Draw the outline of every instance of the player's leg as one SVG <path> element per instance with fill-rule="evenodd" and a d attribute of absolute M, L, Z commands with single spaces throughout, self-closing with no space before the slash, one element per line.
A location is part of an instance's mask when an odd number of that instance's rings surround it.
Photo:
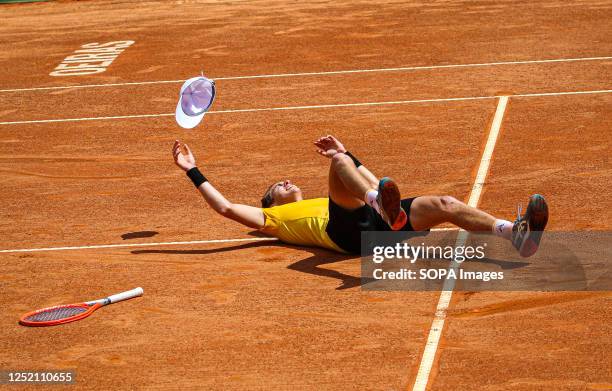
<path fill-rule="evenodd" d="M 360 176 L 353 161 L 343 153 L 338 153 L 332 157 L 329 173 L 329 219 L 326 230 L 331 240 L 337 245 L 349 253 L 357 254 L 361 253 L 361 231 L 365 228 L 370 227 L 374 229 L 374 211 L 365 205 L 361 191 L 367 191 L 370 187 L 367 180 Z"/>
<path fill-rule="evenodd" d="M 343 153 L 337 153 L 331 159 L 331 163 L 329 173 L 329 197 L 338 205 L 349 210 L 353 210 L 364 206 L 364 196 L 368 190 L 372 188 L 368 181 L 363 177 L 351 159 Z"/>
<path fill-rule="evenodd" d="M 449 222 L 468 231 L 479 232 L 492 232 L 496 235 L 512 241 L 514 245 L 522 256 L 530 256 L 536 252 L 544 229 L 548 220 L 548 206 L 543 196 L 536 194 L 530 198 L 526 212 L 513 223 L 506 220 L 498 219 L 483 211 L 469 206 L 462 202 L 450 196 L 429 196 L 417 197 L 413 202 L 410 208 L 410 222 L 415 230 L 426 230 L 442 223 Z"/>
<path fill-rule="evenodd" d="M 449 222 L 459 227 L 469 231 L 490 231 L 495 223 L 496 218 L 485 212 L 469 206 L 453 197 L 449 196 L 422 196 L 415 198 L 411 206 L 410 215 L 410 222 L 415 230 L 426 230 L 443 223 Z"/>
<path fill-rule="evenodd" d="M 376 189 L 379 184 L 379 179 L 370 171 L 363 165 L 359 165 L 357 168 L 358 171 L 369 184 L 371 189 Z"/>
<path fill-rule="evenodd" d="M 367 204 L 376 210 L 394 231 L 404 226 L 407 220 L 407 216 L 400 203 L 401 199 L 400 193 L 396 183 L 389 178 L 384 178 L 376 184 L 376 177 L 358 162 L 356 158 L 351 155 L 337 139 L 330 135 L 320 138 L 314 142 L 318 153 L 324 156 L 332 158 L 330 173 L 330 196 L 332 200 L 338 200 L 337 204 L 348 209 L 356 209 Z"/>
<path fill-rule="evenodd" d="M 330 171 L 330 197 L 339 205 L 348 209 L 355 209 L 362 206 L 366 203 L 375 209 L 389 225 L 394 230 L 399 229 L 405 225 L 407 220 L 407 214 L 401 207 L 401 198 L 399 190 L 396 183 L 389 178 L 384 178 L 377 184 L 373 184 L 360 172 L 351 158 L 343 153 L 338 153 L 333 156 Z M 378 186 L 378 190 L 375 190 L 374 185 Z M 343 185 L 339 186 L 338 182 Z"/>

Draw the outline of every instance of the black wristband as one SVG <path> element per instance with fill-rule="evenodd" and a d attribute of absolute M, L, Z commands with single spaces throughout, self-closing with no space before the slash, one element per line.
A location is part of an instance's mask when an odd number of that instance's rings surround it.
<path fill-rule="evenodd" d="M 197 189 L 203 183 L 208 181 L 206 177 L 201 173 L 197 167 L 194 167 L 187 171 L 186 174 L 191 180 Z"/>
<path fill-rule="evenodd" d="M 357 168 L 363 164 L 348 151 L 347 152 L 346 150 L 345 155 L 349 156 L 354 163 Z"/>

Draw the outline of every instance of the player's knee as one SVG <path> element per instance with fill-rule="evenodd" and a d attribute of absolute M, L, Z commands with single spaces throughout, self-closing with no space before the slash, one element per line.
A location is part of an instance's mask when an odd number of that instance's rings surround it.
<path fill-rule="evenodd" d="M 462 203 L 455 198 L 451 196 L 446 195 L 444 196 L 439 196 L 434 198 L 433 201 L 434 207 L 441 213 L 445 215 L 452 215 Z"/>
<path fill-rule="evenodd" d="M 332 158 L 332 164 L 333 166 L 337 166 L 344 165 L 352 163 L 350 157 L 343 153 L 336 153 Z"/>

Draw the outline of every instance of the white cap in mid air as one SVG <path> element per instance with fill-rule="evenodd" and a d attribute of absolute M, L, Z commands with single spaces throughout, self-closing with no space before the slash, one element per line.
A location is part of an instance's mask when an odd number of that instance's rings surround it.
<path fill-rule="evenodd" d="M 188 129 L 192 129 L 200 123 L 204 115 L 212 105 L 215 97 L 215 82 L 203 76 L 197 76 L 186 81 L 181 88 L 175 115 L 177 123 L 182 127 Z"/>

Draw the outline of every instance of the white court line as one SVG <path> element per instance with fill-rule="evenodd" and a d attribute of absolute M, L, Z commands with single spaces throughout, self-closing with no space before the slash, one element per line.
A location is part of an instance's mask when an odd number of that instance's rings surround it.
<path fill-rule="evenodd" d="M 593 90 L 589 91 L 578 91 L 560 92 L 538 93 L 528 93 L 522 94 L 506 95 L 512 97 L 535 97 L 556 96 L 571 95 L 590 94 L 607 93 L 611 93 L 612 90 Z"/>
<path fill-rule="evenodd" d="M 460 64 L 417 66 L 347 70 L 276 74 L 270 74 L 243 76 L 210 77 L 215 80 L 236 80 L 247 79 L 270 78 L 313 76 L 363 73 L 413 71 L 424 70 L 456 68 L 483 67 L 507 65 L 530 64 L 552 63 L 611 60 L 612 56 L 602 56 L 598 57 L 568 58 L 536 60 L 510 61 L 479 63 Z M 163 80 L 159 81 L 131 82 L 118 83 L 62 86 L 1 89 L 0 93 L 12 92 L 33 91 L 55 90 L 77 88 L 88 88 L 109 87 L 139 85 L 163 84 L 174 83 L 183 83 L 185 80 Z"/>
<path fill-rule="evenodd" d="M 429 99 L 394 101 L 370 102 L 338 104 L 277 107 L 267 108 L 237 109 L 211 111 L 206 114 L 219 114 L 272 111 L 304 110 L 349 107 L 360 107 L 424 103 L 447 102 L 494 99 L 501 96 L 476 96 L 472 97 L 443 98 Z M 16 121 L 0 122 L 0 125 L 34 124 L 39 123 L 70 122 L 84 121 L 107 120 L 162 117 L 170 117 L 175 115 L 175 113 L 166 113 L 162 114 L 149 114 L 135 115 L 115 116 L 93 117 L 54 119 Z M 564 92 L 530 93 L 511 95 L 506 95 L 510 97 L 528 97 L 551 96 L 591 94 L 601 94 L 612 93 L 612 89 L 607 90 L 575 91 Z"/>
<path fill-rule="evenodd" d="M 134 115 L 114 116 L 92 117 L 73 118 L 55 119 L 36 120 L 14 121 L 4 122 L 0 122 L 0 125 L 32 124 L 39 123 L 71 122 L 87 121 L 106 120 L 128 119 L 141 118 L 154 118 L 161 117 L 174 116 L 174 113 L 165 113 L 163 114 L 140 114 Z M 210 112 L 206 114 L 210 114 Z"/>
<path fill-rule="evenodd" d="M 274 111 L 295 110 L 302 110 L 347 107 L 375 106 L 433 102 L 439 102 L 463 100 L 492 99 L 496 97 L 468 97 L 466 98 L 446 98 L 418 100 L 392 101 L 355 103 L 341 104 L 316 105 L 300 106 L 277 107 L 269 108 L 239 109 L 212 111 L 206 113 L 206 115 L 213 114 L 239 113 L 248 112 Z M 134 115 L 121 116 L 101 117 L 71 118 L 63 119 L 33 120 L 20 121 L 0 122 L 0 125 L 28 124 L 37 123 L 62 122 L 105 120 L 156 117 L 174 116 L 176 113 L 168 113 L 166 114 L 156 114 Z"/>
<path fill-rule="evenodd" d="M 190 241 L 159 242 L 147 243 L 110 244 L 100 245 L 89 245 L 79 246 L 57 247 L 37 248 L 21 249 L 10 249 L 0 250 L 0 253 L 13 253 L 36 252 L 61 251 L 73 250 L 96 249 L 116 248 L 135 247 L 153 247 L 177 245 L 204 244 L 217 243 L 247 242 L 254 241 L 278 241 L 278 239 L 270 237 L 271 238 L 251 238 L 229 239 L 204 240 Z M 435 228 L 430 231 L 453 231 L 458 230 L 457 228 Z"/>
<path fill-rule="evenodd" d="M 169 242 L 147 243 L 112 244 L 100 245 L 73 246 L 65 247 L 34 248 L 28 249 L 16 249 L 0 250 L 0 253 L 14 253 L 35 252 L 58 251 L 74 250 L 93 249 L 118 248 L 131 247 L 151 247 L 162 246 L 179 245 L 198 244 L 221 243 L 243 242 L 256 241 L 276 241 L 276 238 L 244 238 L 242 239 L 229 239 L 209 240 L 187 241 Z"/>
<path fill-rule="evenodd" d="M 413 391 L 425 391 L 427 387 L 428 381 L 444 326 L 447 312 L 455 285 L 455 279 L 446 279 L 441 292 L 432 324 L 429 333 L 415 382 L 413 387 Z M 508 101 L 507 95 L 500 98 L 484 151 L 479 166 L 476 178 L 469 197 L 468 205 L 472 207 L 477 207 L 489 168 L 492 156 L 497 140 Z M 468 232 L 464 230 L 460 230 L 455 245 L 456 247 L 464 245 L 468 236 Z M 458 263 L 452 262 L 450 268 L 456 273 L 459 267 Z"/>

